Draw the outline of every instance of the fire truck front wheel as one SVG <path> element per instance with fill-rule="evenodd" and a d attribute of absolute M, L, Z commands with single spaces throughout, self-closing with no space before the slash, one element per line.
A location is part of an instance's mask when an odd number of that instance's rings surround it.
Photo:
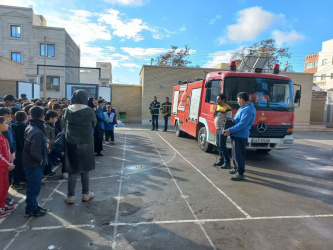
<path fill-rule="evenodd" d="M 184 132 L 181 130 L 178 122 L 176 122 L 175 128 L 176 132 L 176 136 L 179 137 L 183 137 L 184 136 Z"/>
<path fill-rule="evenodd" d="M 204 151 L 204 152 L 208 152 L 212 150 L 213 146 L 213 145 L 207 142 L 208 135 L 205 127 L 201 127 L 198 133 L 198 142 L 200 149 Z"/>

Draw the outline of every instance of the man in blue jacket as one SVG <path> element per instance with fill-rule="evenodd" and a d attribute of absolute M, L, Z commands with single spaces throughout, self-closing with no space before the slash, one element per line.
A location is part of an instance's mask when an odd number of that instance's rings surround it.
<path fill-rule="evenodd" d="M 224 130 L 224 136 L 229 136 L 230 135 L 232 147 L 232 156 L 234 165 L 234 169 L 230 170 L 229 169 L 229 173 L 234 174 L 231 178 L 231 180 L 236 181 L 244 180 L 245 165 L 246 155 L 246 146 L 250 133 L 251 126 L 253 125 L 255 119 L 256 111 L 252 102 L 249 102 L 249 96 L 247 92 L 242 92 L 237 94 L 238 103 L 240 107 L 237 112 L 234 118 L 234 126 L 233 126 L 226 130 Z"/>

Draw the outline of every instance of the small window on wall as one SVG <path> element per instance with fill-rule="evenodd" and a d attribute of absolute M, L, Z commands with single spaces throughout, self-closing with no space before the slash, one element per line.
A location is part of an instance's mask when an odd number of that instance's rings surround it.
<path fill-rule="evenodd" d="M 102 86 L 107 86 L 106 82 L 102 82 Z"/>
<path fill-rule="evenodd" d="M 11 58 L 12 60 L 17 62 L 20 63 L 21 63 L 21 53 L 13 52 L 11 54 Z"/>
<path fill-rule="evenodd" d="M 321 77 L 321 81 L 325 81 L 326 79 L 326 74 L 322 74 Z"/>
<path fill-rule="evenodd" d="M 333 73 L 331 73 L 331 79 L 333 79 Z"/>
<path fill-rule="evenodd" d="M 323 59 L 322 62 L 322 66 L 326 65 L 327 61 L 327 59 Z"/>
<path fill-rule="evenodd" d="M 46 57 L 55 57 L 55 45 L 53 44 L 46 44 Z M 44 56 L 44 44 L 40 44 L 40 55 L 43 56 Z"/>
<path fill-rule="evenodd" d="M 21 28 L 20 26 L 12 25 L 11 28 L 11 37 L 17 38 L 21 38 Z"/>
<path fill-rule="evenodd" d="M 47 76 L 46 79 L 46 90 L 56 91 L 60 91 L 60 77 Z M 42 75 L 40 78 L 40 90 L 43 90 L 43 82 L 44 78 Z"/>

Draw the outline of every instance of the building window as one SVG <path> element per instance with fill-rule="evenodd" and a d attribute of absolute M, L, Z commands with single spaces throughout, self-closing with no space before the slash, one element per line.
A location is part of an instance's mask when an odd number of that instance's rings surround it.
<path fill-rule="evenodd" d="M 316 82 L 317 81 L 316 76 L 313 76 L 313 82 Z"/>
<path fill-rule="evenodd" d="M 322 62 L 322 66 L 326 65 L 327 61 L 327 59 L 323 59 Z"/>
<path fill-rule="evenodd" d="M 331 73 L 331 79 L 333 79 L 333 73 Z"/>
<path fill-rule="evenodd" d="M 46 90 L 59 91 L 60 91 L 60 77 L 56 76 L 47 76 L 46 79 Z M 40 78 L 40 90 L 43 90 L 43 82 L 44 78 L 42 75 Z"/>
<path fill-rule="evenodd" d="M 106 82 L 102 82 L 102 86 L 107 86 Z"/>
<path fill-rule="evenodd" d="M 46 57 L 55 57 L 55 45 L 53 44 L 46 44 Z M 43 56 L 44 56 L 44 44 L 40 44 L 40 55 Z"/>
<path fill-rule="evenodd" d="M 11 58 L 12 60 L 17 62 L 20 63 L 21 63 L 21 53 L 13 52 L 11 54 Z"/>
<path fill-rule="evenodd" d="M 326 74 L 322 74 L 321 77 L 321 81 L 325 81 L 326 79 Z"/>
<path fill-rule="evenodd" d="M 20 26 L 12 25 L 11 28 L 11 37 L 20 38 L 21 38 L 21 28 Z"/>
<path fill-rule="evenodd" d="M 307 63 L 306 65 L 306 69 L 317 68 L 318 64 L 318 62 L 310 62 L 312 63 Z"/>

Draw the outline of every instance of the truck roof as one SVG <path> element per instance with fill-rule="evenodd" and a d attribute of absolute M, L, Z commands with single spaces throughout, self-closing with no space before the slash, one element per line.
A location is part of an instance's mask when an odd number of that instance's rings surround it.
<path fill-rule="evenodd" d="M 259 78 L 267 78 L 285 80 L 291 80 L 291 78 L 283 75 L 268 73 L 261 73 L 249 72 L 231 71 L 218 71 L 214 72 L 211 72 L 206 75 L 208 76 L 209 74 L 209 78 L 214 77 L 218 78 L 223 75 L 224 75 L 224 77 L 232 76 L 235 77 L 235 76 L 242 77 L 249 77 L 254 78 L 252 77 Z"/>

